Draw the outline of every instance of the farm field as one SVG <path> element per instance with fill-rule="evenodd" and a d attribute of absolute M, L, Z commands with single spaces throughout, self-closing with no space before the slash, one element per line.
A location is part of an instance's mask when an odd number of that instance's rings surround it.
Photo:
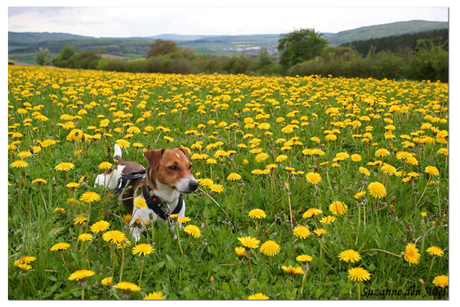
<path fill-rule="evenodd" d="M 8 68 L 8 299 L 13 300 L 110 300 L 115 299 L 226 300 L 266 299 L 277 300 L 447 300 L 449 268 L 449 218 L 448 85 L 444 83 L 322 77 L 254 77 L 242 75 L 209 75 L 139 74 L 13 66 Z M 200 190 L 184 198 L 187 205 L 185 228 L 171 235 L 167 223 L 155 222 L 147 225 L 148 232 L 135 244 L 127 227 L 130 217 L 112 192 L 94 184 L 95 178 L 107 168 L 116 168 L 112 150 L 116 143 L 122 147 L 123 159 L 138 162 L 146 166 L 142 151 L 152 149 L 186 147 L 189 151 L 195 177 L 200 183 Z"/>

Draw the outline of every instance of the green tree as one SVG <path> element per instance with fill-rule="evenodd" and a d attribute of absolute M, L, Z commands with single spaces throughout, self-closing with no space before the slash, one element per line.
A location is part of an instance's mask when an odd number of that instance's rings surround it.
<path fill-rule="evenodd" d="M 148 52 L 147 54 L 147 58 L 174 53 L 179 50 L 178 49 L 177 45 L 176 47 L 176 42 L 166 40 L 158 39 L 151 44 L 151 48 Z"/>
<path fill-rule="evenodd" d="M 41 47 L 38 48 L 40 49 L 36 52 L 35 57 L 35 59 L 38 65 L 44 66 L 45 65 L 49 65 L 51 64 L 50 59 L 51 55 L 49 49 Z"/>
<path fill-rule="evenodd" d="M 60 52 L 60 54 L 55 58 L 54 58 L 52 62 L 54 66 L 58 67 L 62 67 L 73 68 L 75 61 L 76 50 L 70 45 L 66 45 Z"/>
<path fill-rule="evenodd" d="M 280 53 L 280 64 L 288 68 L 293 66 L 298 63 L 307 61 L 319 56 L 324 49 L 330 44 L 326 39 L 321 38 L 322 34 L 317 32 L 313 29 L 300 29 L 286 34 L 282 34 L 279 40 L 278 49 Z"/>

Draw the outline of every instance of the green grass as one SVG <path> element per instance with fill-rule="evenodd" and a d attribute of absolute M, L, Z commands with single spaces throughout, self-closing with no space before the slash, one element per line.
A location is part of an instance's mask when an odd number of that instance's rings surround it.
<path fill-rule="evenodd" d="M 167 299 L 241 300 L 260 292 L 272 299 L 332 299 L 448 299 L 447 293 L 434 291 L 433 277 L 449 274 L 448 197 L 448 158 L 437 151 L 448 146 L 443 135 L 448 131 L 447 85 L 442 83 L 310 77 L 298 78 L 269 78 L 227 75 L 176 75 L 115 73 L 22 67 L 10 67 L 8 101 L 8 296 L 10 300 L 81 299 L 84 287 L 84 299 L 141 299 L 150 292 L 161 291 Z M 219 193 L 204 185 L 197 193 L 185 197 L 190 224 L 200 227 L 201 237 L 192 239 L 183 230 L 175 240 L 165 223 L 152 223 L 139 243 L 150 243 L 156 250 L 145 258 L 140 282 L 142 258 L 131 253 L 134 246 L 124 219 L 126 213 L 111 192 L 93 186 L 100 162 L 112 162 L 113 147 L 118 139 L 128 140 L 132 146 L 123 149 L 124 159 L 145 164 L 141 150 L 184 146 L 190 148 L 195 178 L 208 178 L 224 189 Z M 124 231 L 132 244 L 124 249 L 114 248 L 102 239 L 102 233 L 93 233 L 93 240 L 83 244 L 77 237 L 103 218 L 110 222 L 110 230 Z M 273 239 L 280 247 L 280 253 L 270 257 L 261 253 L 259 248 L 245 250 L 251 259 L 236 256 L 235 247 L 242 246 L 238 238 L 252 235 L 262 243 Z M 347 204 L 348 210 L 329 225 L 321 224 L 320 219 L 333 215 L 328 206 L 335 200 Z M 113 274 L 113 285 L 127 280 L 141 287 L 141 292 L 128 293 L 100 283 Z M 372 275 L 369 281 L 355 283 L 348 278 L 348 268 L 362 267 Z M 409 265 L 402 255 L 408 243 L 415 243 L 421 255 L 417 264 Z M 367 186 L 375 181 L 384 183 L 388 195 L 376 200 L 368 193 Z M 348 248 L 359 252 L 362 259 L 353 263 L 342 262 L 337 255 Z M 367 164 L 378 160 L 391 164 L 406 175 L 385 175 L 378 165 Z M 89 269 L 96 274 L 82 282 L 67 279 L 74 271 Z M 193 154 L 206 154 L 212 159 L 219 149 L 230 154 L 216 159 L 216 165 L 194 158 Z M 36 257 L 29 270 L 23 271 L 13 263 L 25 255 Z M 415 154 L 418 164 L 411 165 L 396 158 L 398 150 Z M 306 225 L 312 234 L 303 240 L 293 236 L 293 226 Z M 98 193 L 102 200 L 87 204 L 79 198 L 89 190 Z M 403 292 L 395 296 L 365 296 L 368 292 L 387 289 Z M 361 155 L 362 161 L 334 160 L 340 152 Z M 303 267 L 307 274 L 291 275 L 281 268 L 290 265 Z M 21 160 L 18 154 L 41 144 L 41 152 Z M 256 221 L 247 215 L 254 208 L 265 210 L 266 218 Z M 445 256 L 434 258 L 425 251 L 430 246 L 440 246 Z M 308 172 L 319 173 L 322 179 L 316 186 L 305 180 Z M 55 169 L 60 162 L 72 162 L 76 167 L 66 173 Z M 258 163 L 250 145 L 269 155 L 267 160 Z M 303 214 L 310 208 L 320 208 L 324 213 L 304 220 Z M 68 140 L 74 128 L 81 129 L 85 136 L 82 140 Z M 70 247 L 62 252 L 49 250 L 58 242 L 70 243 Z M 313 257 L 308 267 L 295 259 L 303 253 Z M 378 148 L 388 149 L 392 155 L 381 158 L 374 156 Z M 439 176 L 430 176 L 424 171 L 428 165 L 439 169 Z M 394 138 L 385 138 L 389 123 L 395 125 Z M 305 155 L 303 150 L 322 149 L 324 155 Z M 130 123 L 143 131 L 130 136 L 127 130 Z M 403 182 L 410 170 L 419 175 L 415 180 Z M 336 141 L 326 141 L 326 129 L 338 136 Z M 16 168 L 12 164 L 18 160 L 27 161 L 28 167 Z M 271 163 L 277 167 L 258 175 L 253 174 L 254 169 L 267 170 Z M 242 176 L 241 180 L 231 181 L 226 178 L 233 172 Z M 80 225 L 74 222 L 80 214 L 90 219 Z M 66 187 L 68 182 L 80 182 L 81 186 L 72 190 Z M 404 148 L 404 135 L 408 135 L 413 146 Z M 368 168 L 370 175 L 365 177 L 358 170 L 359 166 Z M 328 233 L 320 237 L 312 232 L 321 227 Z M 353 195 L 366 190 L 366 195 L 358 201 Z M 257 127 L 261 123 L 270 123 L 268 131 Z M 436 141 L 431 145 L 424 143 L 429 135 Z M 281 154 L 288 158 L 280 163 L 274 160 Z M 46 179 L 46 184 L 31 183 L 38 178 Z M 108 127 L 101 127 L 102 118 L 110 121 Z M 59 142 L 45 148 L 47 139 Z M 55 208 L 63 208 L 66 213 L 55 213 Z M 355 120 L 361 124 L 354 128 L 350 123 Z M 284 130 L 290 123 L 293 132 Z M 133 143 L 141 143 L 143 148 L 134 147 Z M 370 131 L 372 140 L 363 135 Z M 41 122 L 39 114 L 48 119 Z"/>

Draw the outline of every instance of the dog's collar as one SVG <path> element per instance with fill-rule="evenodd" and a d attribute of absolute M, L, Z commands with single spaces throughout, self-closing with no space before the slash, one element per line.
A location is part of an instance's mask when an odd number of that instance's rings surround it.
<path fill-rule="evenodd" d="M 142 189 L 142 193 L 148 207 L 155 212 L 158 216 L 164 220 L 167 220 L 170 225 L 174 224 L 172 220 L 169 215 L 177 214 L 181 211 L 183 204 L 183 199 L 182 194 L 179 195 L 177 204 L 173 212 L 166 212 L 161 208 L 169 206 L 165 202 L 155 195 L 151 196 L 150 194 L 151 188 L 143 184 Z"/>

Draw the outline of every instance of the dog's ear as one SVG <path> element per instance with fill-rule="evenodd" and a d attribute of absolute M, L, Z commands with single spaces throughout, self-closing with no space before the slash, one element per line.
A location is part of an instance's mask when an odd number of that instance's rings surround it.
<path fill-rule="evenodd" d="M 156 170 L 157 169 L 159 168 L 160 161 L 165 149 L 159 149 L 157 150 L 149 150 L 144 152 L 144 156 L 148 163 L 151 168 Z"/>
<path fill-rule="evenodd" d="M 177 148 L 183 152 L 187 159 L 189 159 L 189 154 L 190 154 L 187 148 Z"/>

